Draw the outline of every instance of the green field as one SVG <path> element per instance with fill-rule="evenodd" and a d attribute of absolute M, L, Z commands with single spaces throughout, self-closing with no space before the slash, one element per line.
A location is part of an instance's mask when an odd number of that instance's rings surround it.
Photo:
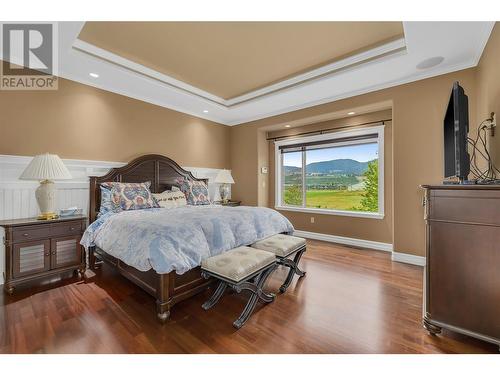
<path fill-rule="evenodd" d="M 360 207 L 364 191 L 360 190 L 356 191 L 338 190 L 307 190 L 306 195 L 306 207 L 315 208 L 346 210 L 356 210 L 357 207 Z M 285 187 L 284 203 L 290 205 L 301 205 L 301 194 L 300 190 L 297 186 L 291 187 Z M 291 193 L 291 189 L 295 188 L 295 194 Z"/>
<path fill-rule="evenodd" d="M 306 206 L 313 208 L 325 208 L 341 210 L 352 210 L 356 207 L 359 207 L 361 202 L 363 191 L 350 191 L 328 190 L 308 190 L 306 193 Z"/>

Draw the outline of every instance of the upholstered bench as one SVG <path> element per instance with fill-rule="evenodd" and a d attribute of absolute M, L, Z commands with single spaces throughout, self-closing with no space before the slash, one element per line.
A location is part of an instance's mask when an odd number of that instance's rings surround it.
<path fill-rule="evenodd" d="M 246 323 L 254 309 L 259 299 L 266 303 L 272 302 L 275 298 L 274 294 L 264 292 L 262 288 L 267 279 L 277 266 L 276 256 L 269 252 L 248 247 L 243 246 L 228 251 L 222 254 L 204 260 L 201 265 L 202 271 L 202 276 L 205 278 L 213 277 L 219 280 L 218 286 L 210 299 L 202 305 L 203 309 L 207 310 L 214 306 L 221 298 L 227 286 L 232 287 L 238 293 L 244 290 L 250 291 L 251 295 L 241 315 L 234 321 L 233 326 L 238 329 Z"/>
<path fill-rule="evenodd" d="M 306 241 L 305 239 L 289 235 L 277 234 L 259 241 L 251 245 L 254 248 L 270 252 L 276 256 L 279 264 L 290 268 L 285 281 L 279 289 L 281 293 L 284 293 L 290 285 L 294 275 L 296 274 L 302 277 L 307 273 L 299 269 L 299 262 L 303 254 L 306 250 Z M 294 254 L 296 255 L 293 260 L 288 258 Z"/>

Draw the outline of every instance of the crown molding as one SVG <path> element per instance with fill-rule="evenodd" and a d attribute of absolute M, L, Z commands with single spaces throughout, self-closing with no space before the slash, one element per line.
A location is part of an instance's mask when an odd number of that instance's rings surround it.
<path fill-rule="evenodd" d="M 288 107 L 278 110 L 257 115 L 253 117 L 249 117 L 244 120 L 237 120 L 226 123 L 226 125 L 233 126 L 245 123 L 259 120 L 291 112 L 336 101 L 377 91 L 394 87 L 413 82 L 470 68 L 477 66 L 477 62 L 473 60 L 458 64 L 427 72 L 423 72 L 414 76 L 377 85 L 354 91 L 347 92 L 339 95 L 323 98 L 319 100 L 304 103 Z"/>
<path fill-rule="evenodd" d="M 170 86 L 175 89 L 180 90 L 205 99 L 222 105 L 227 108 L 225 100 L 208 92 L 164 74 L 140 64 L 134 62 L 130 60 L 86 42 L 79 39 L 76 39 L 73 44 L 72 48 L 97 58 L 116 65 L 160 82 Z"/>
<path fill-rule="evenodd" d="M 295 76 L 289 79 L 284 80 L 274 84 L 269 85 L 261 89 L 255 90 L 246 94 L 235 97 L 226 101 L 226 105 L 230 107 L 270 94 L 299 85 L 312 80 L 326 77 L 368 62 L 394 54 L 405 53 L 406 47 L 404 37 L 387 43 L 382 45 L 323 66 Z"/>
<path fill-rule="evenodd" d="M 73 43 L 72 48 L 94 57 L 163 83 L 173 88 L 210 101 L 223 107 L 229 109 L 235 106 L 252 100 L 258 98 L 319 78 L 328 76 L 373 60 L 398 53 L 404 53 L 406 47 L 404 38 L 400 38 L 362 52 L 292 77 L 250 92 L 228 99 L 224 99 L 216 95 L 162 73 L 103 49 L 84 41 L 77 39 Z"/>

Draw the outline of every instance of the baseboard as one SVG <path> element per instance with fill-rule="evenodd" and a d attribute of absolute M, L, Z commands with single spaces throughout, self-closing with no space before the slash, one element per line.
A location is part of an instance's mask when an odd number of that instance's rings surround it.
<path fill-rule="evenodd" d="M 422 256 L 418 256 L 399 252 L 394 252 L 393 250 L 392 256 L 392 260 L 398 262 L 411 264 L 419 266 L 425 266 L 426 260 L 426 258 Z"/>
<path fill-rule="evenodd" d="M 300 237 L 319 240 L 329 242 L 352 246 L 360 247 L 389 252 L 392 252 L 393 248 L 393 244 L 366 240 L 347 237 L 325 234 L 313 232 L 304 231 L 300 230 L 295 230 L 294 234 Z"/>
<path fill-rule="evenodd" d="M 392 252 L 391 257 L 392 261 L 410 264 L 420 266 L 425 266 L 425 257 L 402 253 L 393 251 L 393 245 L 389 243 L 385 243 L 340 236 L 298 230 L 294 230 L 294 235 L 305 238 L 346 245 L 377 250 L 381 251 Z"/>

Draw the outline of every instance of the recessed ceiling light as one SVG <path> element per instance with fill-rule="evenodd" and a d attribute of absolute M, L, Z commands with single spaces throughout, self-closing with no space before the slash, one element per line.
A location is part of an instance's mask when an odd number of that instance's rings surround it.
<path fill-rule="evenodd" d="M 98 78 L 99 76 L 99 74 L 95 73 L 89 73 L 90 76 L 94 78 Z"/>
<path fill-rule="evenodd" d="M 420 70 L 427 69 L 434 67 L 440 64 L 444 61 L 444 57 L 440 56 L 436 56 L 424 60 L 419 63 L 416 67 L 416 68 Z"/>
<path fill-rule="evenodd" d="M 356 113 L 352 111 L 347 113 L 349 115 L 353 115 Z"/>
<path fill-rule="evenodd" d="M 285 128 L 290 128 L 292 126 L 290 125 L 285 125 Z"/>
<path fill-rule="evenodd" d="M 210 111 L 206 110 L 203 110 L 203 113 L 208 113 Z"/>

